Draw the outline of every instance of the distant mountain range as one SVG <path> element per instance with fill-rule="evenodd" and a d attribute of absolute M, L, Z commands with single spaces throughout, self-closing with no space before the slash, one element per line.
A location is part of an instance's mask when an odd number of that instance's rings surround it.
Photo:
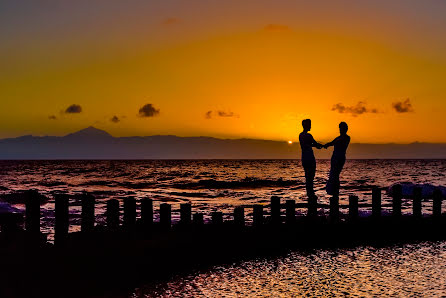
<path fill-rule="evenodd" d="M 300 158 L 300 148 L 298 143 L 289 144 L 285 142 L 253 139 L 221 139 L 209 137 L 181 137 L 166 135 L 149 136 L 145 137 L 114 137 L 105 131 L 93 127 L 90 127 L 62 137 L 48 136 L 41 137 L 31 136 L 25 136 L 0 140 L 0 159 L 6 160 L 29 159 L 293 159 Z M 446 144 L 421 143 L 403 144 L 366 144 L 352 143 L 348 151 L 348 158 L 353 159 L 446 159 Z M 317 158 L 330 158 L 331 150 L 315 150 Z"/>

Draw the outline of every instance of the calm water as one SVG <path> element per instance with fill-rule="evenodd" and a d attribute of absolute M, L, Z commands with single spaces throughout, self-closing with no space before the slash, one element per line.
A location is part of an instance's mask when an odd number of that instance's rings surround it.
<path fill-rule="evenodd" d="M 204 160 L 199 161 L 0 161 L 0 199 L 19 209 L 23 209 L 23 202 L 17 193 L 27 189 L 37 189 L 48 198 L 42 205 L 42 228 L 52 238 L 54 215 L 54 195 L 61 193 L 70 193 L 71 231 L 78 230 L 80 222 L 80 201 L 75 195 L 87 191 L 97 196 L 98 223 L 104 221 L 105 201 L 110 198 L 122 199 L 129 196 L 140 198 L 148 196 L 154 200 L 155 218 L 160 202 L 170 202 L 173 206 L 173 219 L 178 220 L 179 203 L 191 202 L 194 210 L 207 214 L 216 209 L 224 211 L 228 220 L 234 206 L 242 205 L 248 207 L 255 203 L 268 204 L 270 196 L 277 195 L 285 199 L 294 199 L 298 202 L 305 202 L 304 175 L 299 160 L 237 161 Z M 309 253 L 292 252 L 287 256 L 269 260 L 262 259 L 221 267 L 186 277 L 179 277 L 166 284 L 155 287 L 149 285 L 136 290 L 132 295 L 151 296 L 193 296 L 294 296 L 306 295 L 339 296 L 349 293 L 359 296 L 437 296 L 446 295 L 446 244 L 441 242 L 383 248 L 361 247 L 349 250 L 320 250 Z M 342 175 L 341 204 L 347 204 L 348 194 L 357 194 L 363 203 L 370 202 L 372 185 L 377 185 L 385 188 L 400 182 L 426 183 L 438 186 L 446 186 L 446 160 L 348 160 Z M 314 182 L 321 203 L 328 203 L 329 198 L 323 190 L 329 169 L 329 160 L 318 161 L 318 171 Z M 426 199 L 423 203 L 423 213 L 431 213 L 431 201 Z M 410 213 L 411 200 L 403 200 L 403 212 Z M 390 205 L 390 200 L 384 192 L 383 205 Z M 363 208 L 362 212 L 365 217 L 369 210 Z"/>

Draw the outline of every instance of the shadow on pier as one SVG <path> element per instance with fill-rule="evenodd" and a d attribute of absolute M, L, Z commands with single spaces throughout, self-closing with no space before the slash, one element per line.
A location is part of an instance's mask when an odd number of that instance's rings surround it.
<path fill-rule="evenodd" d="M 441 210 L 442 194 L 436 190 L 433 195 L 433 215 L 423 217 L 421 190 L 415 188 L 412 200 L 413 211 L 411 215 L 401 215 L 401 206 L 403 198 L 401 186 L 397 185 L 392 190 L 392 215 L 382 216 L 381 189 L 373 188 L 371 204 L 360 205 L 356 196 L 349 196 L 348 215 L 344 217 L 340 213 L 339 198 L 335 196 L 330 199 L 329 216 L 317 216 L 317 209 L 323 207 L 314 202 L 305 203 L 307 210 L 306 216 L 296 216 L 297 205 L 294 200 L 281 201 L 279 197 L 271 197 L 270 206 L 252 205 L 252 222 L 245 222 L 245 208 L 236 206 L 231 221 L 224 221 L 222 212 L 213 212 L 211 222 L 205 224 L 202 213 L 193 213 L 191 204 L 182 204 L 180 208 L 180 221 L 173 226 L 171 220 L 171 204 L 160 204 L 160 217 L 158 222 L 153 222 L 153 200 L 145 198 L 138 202 L 133 198 L 125 198 L 123 206 L 123 221 L 120 223 L 120 205 L 118 200 L 112 199 L 107 202 L 106 225 L 95 225 L 95 198 L 87 194 L 82 197 L 82 219 L 80 232 L 69 233 L 69 205 L 67 196 L 62 195 L 55 198 L 55 245 L 48 243 L 45 236 L 40 231 L 40 207 L 37 192 L 27 192 L 25 218 L 18 214 L 7 214 L 1 217 L 0 252 L 2 257 L 0 297 L 83 296 L 110 296 L 124 293 L 142 283 L 162 281 L 176 275 L 206 268 L 212 265 L 229 263 L 248 258 L 285 254 L 290 250 L 308 250 L 327 247 L 334 248 L 361 245 L 387 245 L 402 242 L 446 239 L 446 219 Z M 359 217 L 359 208 L 372 206 L 372 214 L 367 217 Z M 136 203 L 140 203 L 141 217 L 136 217 Z M 264 216 L 265 207 L 269 208 L 269 216 Z"/>

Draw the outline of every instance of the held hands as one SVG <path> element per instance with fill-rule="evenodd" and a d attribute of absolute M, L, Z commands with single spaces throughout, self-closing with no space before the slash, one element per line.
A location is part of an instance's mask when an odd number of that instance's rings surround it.
<path fill-rule="evenodd" d="M 328 144 L 322 145 L 323 144 L 319 144 L 315 147 L 318 149 L 323 149 L 321 148 L 327 149 L 329 147 Z"/>

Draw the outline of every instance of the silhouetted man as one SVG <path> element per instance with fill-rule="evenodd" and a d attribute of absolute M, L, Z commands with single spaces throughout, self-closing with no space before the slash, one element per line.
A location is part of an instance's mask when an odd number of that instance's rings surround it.
<path fill-rule="evenodd" d="M 339 124 L 340 136 L 336 137 L 333 141 L 328 143 L 324 145 L 324 149 L 334 145 L 334 150 L 331 159 L 331 167 L 327 183 L 326 190 L 329 195 L 339 196 L 340 180 L 340 174 L 342 170 L 346 160 L 346 152 L 350 142 L 350 136 L 347 135 L 348 127 L 347 123 L 342 122 Z"/>
<path fill-rule="evenodd" d="M 308 133 L 311 129 L 311 119 L 306 119 L 302 121 L 303 131 L 299 136 L 299 140 L 302 151 L 302 163 L 305 173 L 306 185 L 306 189 L 307 195 L 309 199 L 315 199 L 314 188 L 314 180 L 316 168 L 316 162 L 312 147 L 316 147 L 318 149 L 322 149 L 322 145 L 315 141 L 312 135 Z"/>

